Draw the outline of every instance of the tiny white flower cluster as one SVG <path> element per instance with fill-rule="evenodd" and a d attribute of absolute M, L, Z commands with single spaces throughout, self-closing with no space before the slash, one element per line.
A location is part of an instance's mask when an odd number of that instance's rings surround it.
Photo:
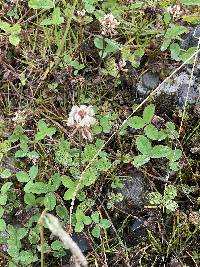
<path fill-rule="evenodd" d="M 81 11 L 77 11 L 77 15 L 80 17 L 84 17 L 86 13 L 86 12 L 83 8 Z"/>
<path fill-rule="evenodd" d="M 92 140 L 92 135 L 90 129 L 90 127 L 96 123 L 96 119 L 94 117 L 94 112 L 92 106 L 80 105 L 80 107 L 76 105 L 74 106 L 73 106 L 68 118 L 67 122 L 67 126 L 75 128 L 75 129 L 72 134 L 73 135 L 77 132 L 79 132 L 84 139 Z"/>
<path fill-rule="evenodd" d="M 20 124 L 24 125 L 24 124 L 29 113 L 29 111 L 25 109 L 26 110 L 21 111 L 23 110 L 19 110 L 14 113 L 15 116 L 12 118 L 12 121 L 16 124 Z"/>
<path fill-rule="evenodd" d="M 124 67 L 126 67 L 126 62 L 123 58 L 122 60 L 120 60 L 118 64 L 117 69 L 122 72 L 128 72 L 128 69 Z"/>
<path fill-rule="evenodd" d="M 184 13 L 184 9 L 183 8 L 182 9 L 180 5 L 176 4 L 177 5 L 167 7 L 167 11 L 172 15 L 174 19 L 180 19 L 181 17 Z"/>
<path fill-rule="evenodd" d="M 102 35 L 116 35 L 117 33 L 116 29 L 115 29 L 117 25 L 121 24 L 114 18 L 115 17 L 111 14 L 108 14 L 104 16 L 100 21 L 100 22 L 102 26 L 102 32 L 101 30 Z"/>

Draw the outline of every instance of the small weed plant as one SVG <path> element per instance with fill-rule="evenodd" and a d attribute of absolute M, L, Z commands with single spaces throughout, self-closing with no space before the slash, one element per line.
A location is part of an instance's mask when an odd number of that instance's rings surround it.
<path fill-rule="evenodd" d="M 85 226 L 90 227 L 92 236 L 96 238 L 100 237 L 102 231 L 106 231 L 111 225 L 110 221 L 102 216 L 98 210 L 95 210 L 96 204 L 95 199 L 87 195 L 88 189 L 92 187 L 96 182 L 114 171 L 114 166 L 109 154 L 104 150 L 100 150 L 105 142 L 101 139 L 97 138 L 93 143 L 89 143 L 82 141 L 81 146 L 73 145 L 70 139 L 61 138 L 53 148 L 54 153 L 53 160 L 55 165 L 62 166 L 64 173 L 56 172 L 49 176 L 44 173 L 40 164 L 45 144 L 52 142 L 55 135 L 58 131 L 55 127 L 49 126 L 45 120 L 40 120 L 37 124 L 37 130 L 31 141 L 24 130 L 21 126 L 17 126 L 10 137 L 1 143 L 1 160 L 3 161 L 14 152 L 15 159 L 23 158 L 29 160 L 29 168 L 23 169 L 23 165 L 19 166 L 19 170 L 13 171 L 6 167 L 1 168 L 0 176 L 2 180 L 5 180 L 1 188 L 0 201 L 0 229 L 4 236 L 0 243 L 6 242 L 8 246 L 8 252 L 12 260 L 11 266 L 15 266 L 14 263 L 28 266 L 35 261 L 37 261 L 37 244 L 39 240 L 39 227 L 36 223 L 39 216 L 38 212 L 41 208 L 45 208 L 50 211 L 55 212 L 63 223 L 69 223 L 69 213 L 66 207 L 73 199 L 78 183 L 79 189 L 76 195 L 77 202 L 75 210 L 72 215 L 72 222 L 75 232 L 82 232 L 85 228 Z M 123 137 L 127 132 L 128 127 L 134 128 L 136 131 L 134 144 L 140 154 L 132 158 L 133 165 L 138 168 L 153 159 L 165 158 L 169 160 L 169 169 L 178 170 L 178 161 L 181 156 L 181 150 L 172 148 L 174 139 L 178 138 L 178 134 L 173 123 L 167 122 L 165 129 L 158 129 L 151 123 L 155 112 L 155 107 L 152 103 L 144 109 L 142 117 L 136 116 L 129 118 L 126 124 L 120 133 Z M 29 209 L 33 208 L 36 209 L 36 214 L 32 215 L 26 223 L 24 227 L 15 229 L 12 225 L 6 223 L 3 217 L 12 212 L 20 207 L 20 202 L 14 189 L 15 183 L 19 183 L 20 191 L 23 191 L 23 197 L 24 205 Z M 176 189 L 172 186 L 166 187 L 163 197 L 160 193 L 153 193 L 149 195 L 150 203 L 160 207 L 165 207 L 168 211 L 172 211 L 178 206 L 174 200 L 176 193 Z M 110 132 L 117 117 L 115 113 L 114 115 L 108 114 L 99 115 L 99 122 L 93 126 L 92 133 L 97 135 L 106 134 Z M 50 244 L 45 244 L 45 252 L 51 251 L 57 257 L 65 254 L 60 242 L 55 241 Z M 109 198 L 108 208 L 113 209 L 114 202 L 122 200 L 123 196 L 112 193 Z M 24 250 L 22 243 L 25 236 L 33 247 L 32 250 Z M 123 184 L 116 177 L 113 181 L 111 186 L 114 188 L 118 187 L 122 188 Z M 88 164 L 90 164 L 84 173 L 81 183 L 79 179 L 82 171 Z M 92 161 L 96 154 L 98 155 L 94 161 Z M 165 144 L 156 144 L 164 141 Z"/>

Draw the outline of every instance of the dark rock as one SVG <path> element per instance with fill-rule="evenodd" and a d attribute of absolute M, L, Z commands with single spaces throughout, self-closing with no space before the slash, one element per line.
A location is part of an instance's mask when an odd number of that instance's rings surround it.
<path fill-rule="evenodd" d="M 146 88 L 151 90 L 156 88 L 159 84 L 160 82 L 160 78 L 158 73 L 148 72 L 146 72 L 146 73 L 142 75 L 142 82 L 144 87 L 146 87 Z"/>
<path fill-rule="evenodd" d="M 77 233 L 73 233 L 72 236 L 73 241 L 76 243 L 83 253 L 87 252 L 91 250 L 91 246 L 90 246 L 89 242 L 84 235 Z"/>
<path fill-rule="evenodd" d="M 145 95 L 150 92 L 149 91 L 154 89 L 158 86 L 160 82 L 160 78 L 158 73 L 156 73 L 148 71 L 144 74 L 143 74 L 138 83 L 136 87 L 137 92 L 141 95 Z"/>
<path fill-rule="evenodd" d="M 141 207 L 145 202 L 145 197 L 148 190 L 148 185 L 145 176 L 140 172 L 134 172 L 127 176 L 126 177 L 124 182 L 124 186 L 122 189 L 118 189 L 118 193 L 119 191 L 123 196 L 123 201 L 119 204 L 121 209 L 124 210 L 126 210 L 132 207 Z"/>
<path fill-rule="evenodd" d="M 184 49 L 188 49 L 192 47 L 196 47 L 198 43 L 198 39 L 200 36 L 200 25 L 192 29 L 189 33 L 184 36 L 186 37 L 183 37 L 183 40 L 181 46 Z"/>

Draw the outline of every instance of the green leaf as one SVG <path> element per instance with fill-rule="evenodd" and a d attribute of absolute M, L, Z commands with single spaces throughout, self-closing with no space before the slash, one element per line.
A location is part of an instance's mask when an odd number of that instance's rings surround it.
<path fill-rule="evenodd" d="M 149 163 L 150 157 L 146 155 L 139 155 L 134 157 L 133 165 L 137 168 L 147 163 L 148 161 Z"/>
<path fill-rule="evenodd" d="M 38 153 L 35 151 L 31 151 L 27 153 L 27 156 L 31 159 L 38 159 L 40 157 Z"/>
<path fill-rule="evenodd" d="M 10 25 L 8 22 L 0 21 L 0 29 L 6 32 L 7 33 L 11 32 L 10 31 L 11 26 Z"/>
<path fill-rule="evenodd" d="M 111 225 L 110 221 L 106 219 L 101 219 L 100 222 L 100 227 L 104 229 L 104 230 L 108 229 Z"/>
<path fill-rule="evenodd" d="M 145 126 L 145 122 L 144 121 L 141 117 L 135 116 L 134 117 L 130 117 L 127 122 L 127 125 L 131 127 L 131 128 L 138 129 L 143 128 Z"/>
<path fill-rule="evenodd" d="M 39 141 L 43 139 L 47 136 L 51 138 L 56 131 L 56 128 L 54 127 L 48 127 L 48 126 L 44 120 L 40 120 L 38 123 L 37 127 L 39 131 L 36 133 L 35 138 L 36 141 Z"/>
<path fill-rule="evenodd" d="M 151 104 L 146 107 L 145 108 L 143 112 L 143 120 L 145 124 L 149 124 L 151 121 L 154 115 L 155 111 L 155 106 L 152 104 Z"/>
<path fill-rule="evenodd" d="M 11 36 L 12 35 L 16 35 L 20 33 L 21 32 L 21 28 L 20 24 L 17 24 L 13 25 L 10 29 Z"/>
<path fill-rule="evenodd" d="M 101 158 L 97 160 L 94 162 L 94 164 L 95 166 L 98 171 L 106 171 L 111 168 L 112 165 L 110 161 L 106 158 Z"/>
<path fill-rule="evenodd" d="M 33 255 L 33 253 L 29 250 L 25 251 L 21 251 L 20 254 L 20 261 L 23 266 L 26 266 L 31 264 L 32 263 L 37 261 L 38 260 L 37 256 Z"/>
<path fill-rule="evenodd" d="M 10 188 L 13 184 L 12 182 L 7 182 L 4 184 L 3 185 L 1 188 L 1 193 L 4 194 L 8 192 Z"/>
<path fill-rule="evenodd" d="M 29 176 L 32 180 L 35 179 L 38 173 L 38 165 L 34 166 L 34 165 L 30 168 L 29 172 Z"/>
<path fill-rule="evenodd" d="M 172 25 L 169 29 L 168 27 L 166 34 L 165 34 L 163 43 L 161 47 L 161 51 L 165 51 L 168 47 L 173 39 L 178 39 L 179 35 L 183 34 L 184 33 L 188 30 L 188 28 L 184 26 L 174 25 Z"/>
<path fill-rule="evenodd" d="M 152 140 L 158 140 L 158 131 L 156 127 L 151 124 L 147 125 L 144 129 L 144 131 L 147 137 Z"/>
<path fill-rule="evenodd" d="M 41 194 L 46 193 L 50 191 L 50 189 L 49 185 L 44 183 L 45 182 L 38 182 L 32 183 L 34 182 L 30 181 L 25 185 L 24 190 L 27 193 Z"/>
<path fill-rule="evenodd" d="M 7 201 L 7 195 L 0 194 L 0 205 L 5 205 Z"/>
<path fill-rule="evenodd" d="M 84 149 L 84 161 L 87 162 L 88 162 L 93 159 L 93 158 L 96 154 L 98 151 L 98 149 L 94 146 L 96 145 L 91 144 L 87 144 Z"/>
<path fill-rule="evenodd" d="M 95 183 L 95 182 L 97 178 L 97 171 L 96 169 L 91 167 L 92 168 L 87 169 L 83 175 L 84 175 L 83 183 L 85 186 L 89 186 Z"/>
<path fill-rule="evenodd" d="M 190 48 L 185 51 L 181 53 L 180 57 L 183 62 L 184 62 L 190 58 L 197 50 L 197 47 L 192 47 Z M 187 64 L 193 64 L 194 58 L 194 56 L 193 55 L 193 59 L 192 57 L 189 61 L 187 61 Z"/>
<path fill-rule="evenodd" d="M 170 23 L 171 19 L 171 16 L 168 12 L 164 14 L 163 20 L 166 26 L 167 25 Z"/>
<path fill-rule="evenodd" d="M 101 237 L 100 236 L 100 228 L 97 224 L 92 230 L 92 235 L 97 238 Z"/>
<path fill-rule="evenodd" d="M 54 25 L 59 25 L 63 23 L 64 21 L 64 17 L 61 16 L 61 12 L 59 7 L 55 7 L 53 12 L 52 15 L 52 20 Z"/>
<path fill-rule="evenodd" d="M 170 169 L 174 171 L 178 171 L 179 167 L 178 162 L 170 161 L 169 164 Z"/>
<path fill-rule="evenodd" d="M 44 200 L 44 204 L 46 208 L 50 211 L 53 210 L 56 205 L 56 198 L 54 193 L 50 192 L 51 193 L 46 194 Z"/>
<path fill-rule="evenodd" d="M 177 39 L 178 36 L 186 32 L 187 30 L 188 32 L 188 28 L 184 26 L 178 25 L 172 25 L 169 29 L 168 27 L 165 37 L 167 39 Z"/>
<path fill-rule="evenodd" d="M 96 212 L 92 213 L 91 217 L 93 221 L 94 222 L 98 224 L 99 222 L 99 215 L 98 211 L 94 211 Z"/>
<path fill-rule="evenodd" d="M 76 187 L 74 186 L 75 187 L 71 187 L 65 192 L 64 196 L 64 200 L 71 200 L 73 197 Z"/>
<path fill-rule="evenodd" d="M 20 257 L 19 256 L 19 249 L 14 242 L 14 244 L 9 244 L 12 242 L 9 242 L 11 240 L 8 240 L 7 244 L 8 243 L 8 251 L 7 251 L 10 256 L 14 258 Z"/>
<path fill-rule="evenodd" d="M 179 137 L 179 133 L 175 130 L 175 124 L 172 122 L 167 122 L 166 125 L 166 132 L 169 138 L 173 140 L 174 139 L 178 138 Z"/>
<path fill-rule="evenodd" d="M 83 219 L 83 223 L 86 225 L 90 225 L 92 222 L 91 218 L 88 216 L 84 216 Z"/>
<path fill-rule="evenodd" d="M 173 185 L 170 185 L 166 186 L 166 187 L 164 191 L 164 197 L 165 197 L 164 201 L 169 200 L 170 198 L 170 200 L 174 199 L 177 195 L 177 190 L 175 186 Z"/>
<path fill-rule="evenodd" d="M 75 232 L 82 232 L 84 228 L 84 223 L 82 221 L 78 221 L 75 226 Z"/>
<path fill-rule="evenodd" d="M 6 224 L 4 220 L 2 219 L 0 219 L 0 231 L 4 231 L 6 228 Z"/>
<path fill-rule="evenodd" d="M 162 201 L 162 195 L 160 193 L 156 192 L 151 192 L 153 193 L 149 193 L 147 196 L 150 204 L 155 205 L 161 205 Z"/>
<path fill-rule="evenodd" d="M 69 214 L 67 209 L 64 207 L 60 205 L 57 205 L 56 208 L 56 212 L 57 214 L 62 220 L 67 221 L 68 217 L 69 219 Z"/>
<path fill-rule="evenodd" d="M 0 207 L 0 219 L 3 215 L 4 213 L 4 209 L 1 205 Z"/>
<path fill-rule="evenodd" d="M 182 151 L 179 149 L 171 150 L 173 149 L 169 150 L 169 152 L 167 156 L 167 158 L 171 161 L 176 161 L 180 159 L 182 155 Z"/>
<path fill-rule="evenodd" d="M 180 59 L 179 54 L 180 56 L 181 49 L 179 45 L 180 44 L 174 43 L 173 42 L 170 46 L 171 56 L 171 58 L 177 61 L 181 60 Z"/>
<path fill-rule="evenodd" d="M 165 131 L 164 130 L 160 130 L 158 133 L 158 141 L 160 141 L 166 139 L 167 135 Z"/>
<path fill-rule="evenodd" d="M 12 45 L 17 46 L 19 44 L 20 40 L 19 36 L 14 34 L 11 34 L 9 37 L 9 41 Z"/>
<path fill-rule="evenodd" d="M 24 197 L 24 201 L 29 207 L 33 207 L 36 203 L 35 195 L 31 193 L 25 193 Z"/>
<path fill-rule="evenodd" d="M 196 6 L 194 5 L 200 6 L 200 0 L 181 0 L 181 3 L 187 5 L 192 6 Z"/>
<path fill-rule="evenodd" d="M 56 240 L 52 242 L 51 245 L 51 249 L 53 250 L 57 250 L 58 251 L 62 249 L 63 249 L 63 244 L 60 240 Z"/>
<path fill-rule="evenodd" d="M 152 147 L 150 141 L 144 136 L 138 136 L 136 139 L 136 144 L 137 148 L 142 154 L 146 155 L 150 155 Z"/>
<path fill-rule="evenodd" d="M 108 39 L 106 38 L 105 40 L 107 44 L 106 43 L 105 52 L 110 53 L 112 53 L 118 51 L 120 48 L 120 44 L 113 40 Z"/>
<path fill-rule="evenodd" d="M 54 7 L 54 4 L 52 0 L 44 0 L 46 1 L 40 0 L 29 0 L 28 4 L 30 8 L 37 9 L 49 9 Z"/>
<path fill-rule="evenodd" d="M 105 115 L 100 118 L 100 125 L 102 126 L 104 134 L 105 133 L 109 133 L 112 127 L 112 125 L 109 114 L 107 115 Z"/>
<path fill-rule="evenodd" d="M 72 179 L 68 176 L 64 175 L 62 177 L 61 175 L 61 180 L 63 185 L 68 188 L 74 188 L 75 186 L 75 182 L 71 180 Z"/>
<path fill-rule="evenodd" d="M 15 152 L 15 156 L 17 159 L 17 157 L 21 158 L 26 156 L 27 154 L 27 150 L 19 150 Z"/>
<path fill-rule="evenodd" d="M 18 228 L 17 231 L 17 238 L 20 240 L 24 238 L 27 234 L 28 233 L 28 229 L 24 228 Z"/>
<path fill-rule="evenodd" d="M 11 170 L 5 169 L 0 173 L 0 177 L 3 179 L 9 178 L 12 174 L 10 171 Z"/>
<path fill-rule="evenodd" d="M 161 145 L 156 145 L 158 146 L 154 146 L 151 150 L 151 158 L 157 158 L 168 157 L 168 155 L 171 149 L 167 146 Z"/>
<path fill-rule="evenodd" d="M 30 178 L 27 172 L 23 171 L 20 171 L 16 173 L 17 180 L 20 182 L 27 182 L 31 179 Z"/>

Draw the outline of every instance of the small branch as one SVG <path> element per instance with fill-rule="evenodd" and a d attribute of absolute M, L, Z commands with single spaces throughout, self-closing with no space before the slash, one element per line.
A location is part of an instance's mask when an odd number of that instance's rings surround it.
<path fill-rule="evenodd" d="M 82 267 L 87 267 L 88 265 L 88 263 L 85 257 L 82 253 L 80 249 L 70 236 L 61 226 L 58 219 L 54 216 L 48 213 L 43 213 L 41 216 L 40 221 L 43 220 L 46 224 L 50 231 L 61 240 L 65 248 L 70 250 L 76 262 L 76 266 L 79 267 L 84 266 Z"/>

